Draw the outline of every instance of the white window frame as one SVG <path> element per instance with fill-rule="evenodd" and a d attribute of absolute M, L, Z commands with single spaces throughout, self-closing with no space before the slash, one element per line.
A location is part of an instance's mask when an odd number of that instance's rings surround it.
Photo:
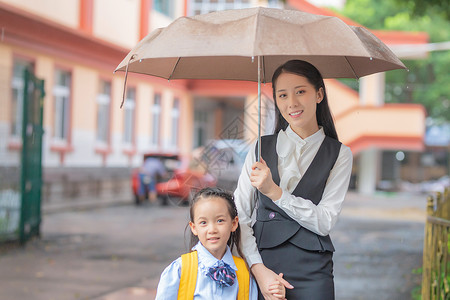
<path fill-rule="evenodd" d="M 111 81 L 101 79 L 99 86 L 99 92 L 96 98 L 97 108 L 97 120 L 96 141 L 99 146 L 106 146 L 109 144 L 110 124 L 110 114 L 111 92 L 112 85 Z M 105 86 L 109 84 L 109 93 L 105 92 Z"/>
<path fill-rule="evenodd" d="M 152 125 L 150 141 L 151 145 L 155 147 L 158 147 L 160 142 L 160 129 L 162 110 L 161 101 L 162 103 L 162 94 L 160 93 L 155 93 L 154 95 L 154 99 L 153 104 L 151 107 Z"/>
<path fill-rule="evenodd" d="M 124 108 L 124 124 L 123 141 L 126 147 L 133 147 L 133 141 L 135 126 L 135 121 L 134 123 L 135 117 L 136 95 L 136 87 L 129 87 L 127 90 L 127 97 L 125 101 Z"/>
<path fill-rule="evenodd" d="M 195 15 L 209 13 L 209 12 L 226 10 L 235 9 L 248 8 L 252 7 L 252 0 L 191 0 L 188 2 L 189 8 L 189 15 Z"/>
<path fill-rule="evenodd" d="M 10 134 L 13 139 L 21 140 L 22 133 L 23 113 L 23 101 L 24 95 L 23 91 L 25 83 L 24 78 L 24 71 L 26 67 L 33 69 L 33 63 L 30 61 L 22 59 L 14 59 L 13 66 L 13 73 L 11 83 L 12 96 L 11 99 L 11 113 L 12 117 L 11 122 L 11 127 Z M 19 73 L 16 72 L 16 65 L 20 65 Z"/>
<path fill-rule="evenodd" d="M 72 76 L 71 72 L 61 69 L 55 69 L 55 84 L 53 88 L 54 106 L 53 138 L 54 142 L 59 143 L 68 143 L 69 132 L 70 110 L 71 94 Z M 64 85 L 60 85 L 59 80 L 59 75 L 63 73 L 67 75 L 68 81 Z"/>
<path fill-rule="evenodd" d="M 171 112 L 171 142 L 170 144 L 172 148 L 177 148 L 178 144 L 179 131 L 180 123 L 180 99 L 176 97 L 173 101 L 173 104 Z"/>

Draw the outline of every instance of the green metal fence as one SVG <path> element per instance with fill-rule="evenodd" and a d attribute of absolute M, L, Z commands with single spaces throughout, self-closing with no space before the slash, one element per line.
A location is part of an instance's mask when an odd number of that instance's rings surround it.
<path fill-rule="evenodd" d="M 41 218 L 42 163 L 41 165 L 43 128 L 42 124 L 43 112 L 44 81 L 37 78 L 27 69 L 24 72 L 22 133 L 22 144 L 21 151 L 20 166 L 14 166 L 2 167 L 0 174 L 0 241 L 8 241 L 13 240 L 18 241 L 23 244 L 30 238 L 39 234 Z"/>

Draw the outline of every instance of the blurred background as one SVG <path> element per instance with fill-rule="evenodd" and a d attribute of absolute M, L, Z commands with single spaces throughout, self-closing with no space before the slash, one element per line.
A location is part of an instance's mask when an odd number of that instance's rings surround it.
<path fill-rule="evenodd" d="M 424 209 L 426 195 L 449 186 L 450 153 L 450 5 L 448 1 L 404 0 L 384 1 L 368 0 L 129 0 L 0 0 L 0 242 L 19 241 L 23 243 L 42 232 L 41 225 L 46 216 L 65 211 L 123 204 L 128 205 L 138 204 L 139 172 L 146 156 L 162 159 L 168 172 L 157 187 L 160 204 L 187 204 L 193 192 L 204 186 L 218 186 L 233 191 L 247 152 L 251 150 L 257 135 L 257 84 L 252 82 L 197 80 L 168 80 L 128 73 L 125 104 L 120 108 L 124 91 L 124 73 L 112 73 L 131 48 L 154 29 L 166 26 L 178 17 L 195 15 L 221 10 L 260 6 L 293 9 L 321 15 L 337 16 L 350 25 L 364 26 L 390 47 L 409 69 L 365 76 L 359 79 L 326 80 L 330 104 L 340 140 L 352 149 L 354 160 L 350 189 L 353 195 L 367 196 L 407 194 L 422 197 Z M 263 87 L 263 108 L 262 129 L 264 134 L 271 134 L 275 125 L 270 84 Z"/>

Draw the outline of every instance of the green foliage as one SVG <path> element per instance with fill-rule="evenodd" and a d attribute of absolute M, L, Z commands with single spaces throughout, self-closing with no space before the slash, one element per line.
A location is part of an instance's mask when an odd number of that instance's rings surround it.
<path fill-rule="evenodd" d="M 420 300 L 422 299 L 421 294 L 421 286 L 417 286 L 415 287 L 414 287 L 411 293 L 411 299 L 416 300 Z"/>
<path fill-rule="evenodd" d="M 450 1 L 446 0 L 396 0 L 397 3 L 404 5 L 411 9 L 413 16 L 422 16 L 430 12 L 430 11 L 436 13 L 440 15 L 445 19 L 450 20 Z"/>
<path fill-rule="evenodd" d="M 422 299 L 421 294 L 421 285 L 418 285 L 413 288 L 411 292 L 411 299 L 415 300 L 419 300 Z M 422 267 L 418 267 L 420 268 L 414 269 L 412 270 L 412 274 L 416 275 L 420 275 L 421 276 L 423 271 Z"/>
<path fill-rule="evenodd" d="M 347 0 L 345 7 L 340 13 L 370 29 L 425 32 L 429 35 L 429 42 L 433 43 L 450 41 L 450 21 L 441 11 L 449 6 L 449 1 L 429 0 L 399 0 L 395 1 L 385 0 Z M 429 53 L 427 58 L 418 60 L 404 60 L 405 65 L 409 68 L 409 72 L 402 70 L 391 71 L 386 73 L 386 102 L 419 103 L 425 106 L 429 116 L 438 122 L 450 122 L 450 50 L 438 51 Z M 418 7 L 422 7 L 425 2 L 434 5 L 429 5 L 422 15 L 414 15 L 413 11 Z"/>

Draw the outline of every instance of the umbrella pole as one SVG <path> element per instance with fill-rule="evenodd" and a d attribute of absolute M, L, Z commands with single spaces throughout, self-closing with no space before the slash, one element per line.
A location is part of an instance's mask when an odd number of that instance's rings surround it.
<path fill-rule="evenodd" d="M 258 144 L 257 157 L 257 161 L 260 161 L 261 155 L 261 58 L 262 57 L 258 56 Z"/>

